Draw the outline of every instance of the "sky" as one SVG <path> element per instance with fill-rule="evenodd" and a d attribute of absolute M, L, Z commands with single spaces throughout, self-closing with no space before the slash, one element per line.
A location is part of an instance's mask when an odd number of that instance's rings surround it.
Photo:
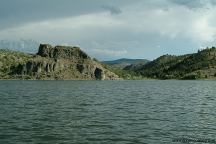
<path fill-rule="evenodd" d="M 140 58 L 152 60 L 164 54 L 180 55 L 195 52 L 199 49 L 216 45 L 216 0 L 0 0 L 0 40 L 7 39 L 7 40 L 30 39 L 43 43 L 49 43 L 53 45 L 67 45 L 78 46 L 92 56 L 100 60 L 111 60 L 121 58 Z"/>

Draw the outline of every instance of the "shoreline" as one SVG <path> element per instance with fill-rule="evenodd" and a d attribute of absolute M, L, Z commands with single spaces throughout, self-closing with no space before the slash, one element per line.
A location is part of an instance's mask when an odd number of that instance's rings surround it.
<path fill-rule="evenodd" d="M 0 79 L 0 81 L 150 81 L 148 80 L 155 81 L 216 81 L 216 77 L 215 79 L 127 79 L 111 80 L 102 80 L 86 79 Z"/>

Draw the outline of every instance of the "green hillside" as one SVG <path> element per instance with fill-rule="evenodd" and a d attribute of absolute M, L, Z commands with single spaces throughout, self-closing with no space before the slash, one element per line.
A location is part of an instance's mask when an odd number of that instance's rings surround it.
<path fill-rule="evenodd" d="M 162 79 L 215 79 L 216 77 L 216 47 L 211 47 L 213 48 L 208 48 L 197 52 L 197 53 L 180 56 L 166 55 L 160 57 L 144 65 L 134 66 L 135 67 L 128 66 L 123 69 L 129 72 L 133 71 L 136 75 L 139 75 L 147 78 Z"/>

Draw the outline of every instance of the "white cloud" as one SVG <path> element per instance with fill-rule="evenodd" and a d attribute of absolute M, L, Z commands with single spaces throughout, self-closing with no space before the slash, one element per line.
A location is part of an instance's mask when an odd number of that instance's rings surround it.
<path fill-rule="evenodd" d="M 119 20 L 112 19 L 111 15 L 107 12 L 102 12 L 104 13 L 98 13 L 85 15 L 68 18 L 49 20 L 39 22 L 29 23 L 28 23 L 22 26 L 13 28 L 6 29 L 2 30 L 0 36 L 3 37 L 12 37 L 16 36 L 27 37 L 33 35 L 35 36 L 40 35 L 43 37 L 44 35 L 47 36 L 55 35 L 63 33 L 67 35 L 69 33 L 73 33 L 73 31 L 78 32 L 74 34 L 79 36 L 79 31 L 81 31 L 86 28 L 86 34 L 88 30 L 89 29 L 93 29 L 91 28 L 98 29 L 119 26 L 122 24 Z"/>
<path fill-rule="evenodd" d="M 193 46 L 199 48 L 198 46 L 207 44 L 215 41 L 216 31 L 216 18 L 215 20 L 216 7 L 211 3 L 201 6 L 195 3 L 174 3 L 169 0 L 139 1 L 137 0 L 132 4 L 114 8 L 119 11 L 117 15 L 113 15 L 108 11 L 102 11 L 95 13 L 69 17 L 65 18 L 49 19 L 37 22 L 27 23 L 21 26 L 7 29 L 0 31 L 0 39 L 11 38 L 29 38 L 45 42 L 65 43 L 79 45 L 86 48 L 86 51 L 97 54 L 116 56 L 121 56 L 125 55 L 129 56 L 134 55 L 149 55 L 149 53 L 155 53 L 155 45 L 160 44 L 157 48 L 159 52 L 161 48 L 160 56 L 164 50 L 161 49 L 168 46 L 170 47 L 174 45 L 176 47 L 185 43 L 184 46 L 190 47 Z M 171 43 L 171 41 L 175 41 L 175 45 L 163 44 L 166 43 Z M 97 46 L 91 43 L 97 40 Z M 200 7 L 195 10 L 190 7 Z"/>
<path fill-rule="evenodd" d="M 139 33 L 157 33 L 163 36 L 167 36 L 173 39 L 174 38 L 182 37 L 190 39 L 194 42 L 212 42 L 215 38 L 216 31 L 216 27 L 210 24 L 216 12 L 216 8 L 212 6 L 208 9 L 200 10 L 195 11 L 187 7 L 183 7 L 178 5 L 172 5 L 168 3 L 165 6 L 161 5 L 158 7 L 146 7 L 140 3 L 131 7 L 132 6 L 123 9 L 124 13 L 120 16 L 116 18 L 124 21 L 125 27 L 130 30 Z M 167 5 L 170 6 L 171 7 L 167 7 Z"/>
<path fill-rule="evenodd" d="M 214 13 L 216 12 L 216 9 L 211 10 L 209 13 L 204 14 L 206 15 L 201 16 L 198 18 L 194 20 L 193 24 L 189 30 L 188 31 L 190 35 L 195 39 L 193 40 L 199 40 L 203 42 L 213 42 L 215 39 L 216 31 L 216 27 L 212 25 L 211 24 L 214 17 Z"/>
<path fill-rule="evenodd" d="M 104 13 L 98 13 L 85 15 L 74 17 L 62 19 L 53 20 L 49 21 L 40 22 L 39 25 L 46 27 L 50 29 L 67 29 L 67 30 L 88 28 L 95 27 L 105 27 L 105 28 L 109 27 L 113 27 L 121 25 L 121 22 L 117 20 L 113 19 L 112 18 L 107 12 L 102 12 Z M 34 27 L 36 25 L 32 24 L 34 25 L 30 25 L 30 27 Z"/>

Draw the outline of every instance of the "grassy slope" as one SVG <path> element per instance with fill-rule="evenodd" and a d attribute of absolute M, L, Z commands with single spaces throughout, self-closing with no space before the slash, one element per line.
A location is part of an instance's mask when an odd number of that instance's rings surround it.
<path fill-rule="evenodd" d="M 127 70 L 135 72 L 137 75 L 141 75 L 144 77 L 162 79 L 215 79 L 216 75 L 216 47 L 215 49 L 214 47 L 210 49 L 208 48 L 197 53 L 180 56 L 176 56 L 166 55 L 160 57 L 153 61 L 148 63 L 148 64 L 135 67 Z"/>
<path fill-rule="evenodd" d="M 0 49 L 0 77 L 3 78 L 12 78 L 9 75 L 9 74 L 11 71 L 11 67 L 14 67 L 20 64 L 22 64 L 26 62 L 27 61 L 32 58 L 32 56 L 21 52 L 18 52 L 5 49 Z"/>

